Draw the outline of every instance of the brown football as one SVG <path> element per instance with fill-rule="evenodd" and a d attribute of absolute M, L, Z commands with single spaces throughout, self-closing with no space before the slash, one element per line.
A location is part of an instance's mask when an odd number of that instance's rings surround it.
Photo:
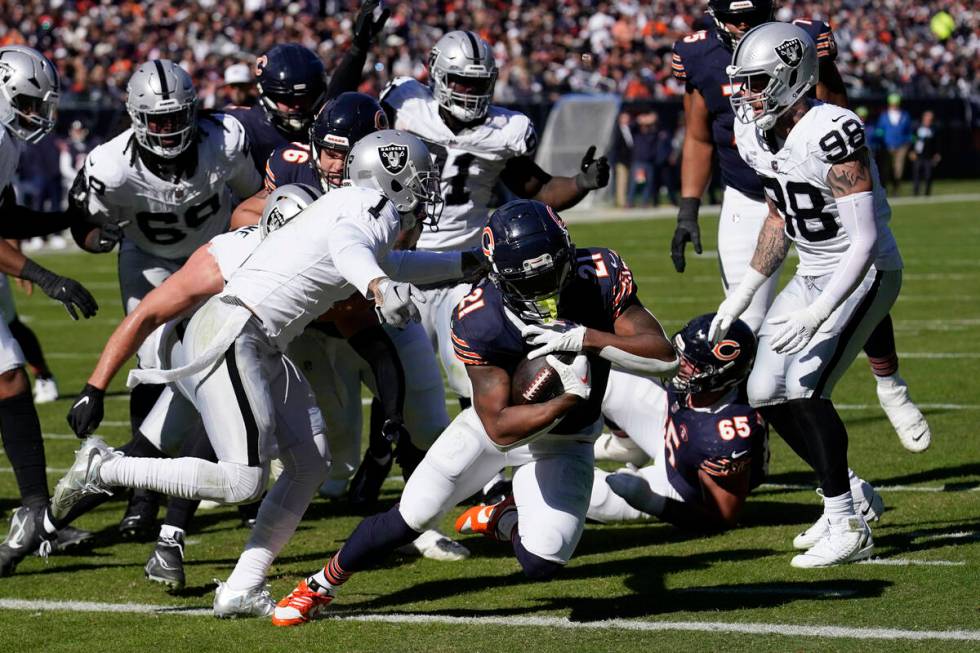
<path fill-rule="evenodd" d="M 561 395 L 564 391 L 563 385 L 558 374 L 546 361 L 546 356 L 531 360 L 526 358 L 519 362 L 512 375 L 511 382 L 511 405 L 521 405 L 545 402 Z M 567 353 L 555 354 L 561 362 L 570 363 L 574 358 L 574 354 Z"/>

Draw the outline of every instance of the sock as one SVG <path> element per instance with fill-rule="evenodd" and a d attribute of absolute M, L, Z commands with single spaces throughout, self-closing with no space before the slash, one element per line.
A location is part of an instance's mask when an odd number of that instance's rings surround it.
<path fill-rule="evenodd" d="M 864 346 L 864 351 L 868 358 L 874 374 L 878 377 L 888 377 L 896 374 L 898 370 L 898 362 L 893 325 L 890 314 L 882 319 L 869 336 Z"/>
<path fill-rule="evenodd" d="M 10 332 L 21 348 L 25 359 L 38 379 L 47 379 L 51 377 L 51 373 L 48 367 L 39 341 L 35 333 L 16 316 L 8 325 Z"/>
<path fill-rule="evenodd" d="M 165 523 L 161 526 L 159 534 L 160 538 L 175 538 L 179 535 L 182 538 L 185 534 L 185 529 Z"/>
<path fill-rule="evenodd" d="M 351 574 L 343 570 L 340 566 L 338 560 L 339 551 L 333 555 L 325 566 L 319 571 L 308 578 L 307 582 L 311 589 L 321 594 L 335 595 L 338 588 L 342 585 L 350 578 Z"/>
<path fill-rule="evenodd" d="M 388 554 L 399 547 L 412 542 L 421 534 L 413 529 L 404 521 L 397 504 L 387 511 L 366 518 L 360 522 L 347 541 L 336 555 L 338 567 L 348 574 L 368 568 L 378 563 Z"/>
<path fill-rule="evenodd" d="M 508 510 L 502 515 L 497 524 L 498 536 L 504 540 L 511 540 L 518 524 L 518 510 Z"/>
<path fill-rule="evenodd" d="M 49 498 L 46 474 L 46 463 L 40 423 L 31 394 L 27 391 L 0 401 L 0 437 L 14 472 L 23 504 L 40 511 L 47 503 Z"/>
<path fill-rule="evenodd" d="M 824 496 L 824 514 L 833 524 L 847 518 L 855 515 L 851 491 L 848 491 L 840 495 L 831 497 Z"/>

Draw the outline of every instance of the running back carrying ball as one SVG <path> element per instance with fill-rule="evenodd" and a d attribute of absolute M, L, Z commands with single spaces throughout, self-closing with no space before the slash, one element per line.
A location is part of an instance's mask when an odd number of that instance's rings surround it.
<path fill-rule="evenodd" d="M 547 361 L 545 356 L 534 359 L 524 358 L 519 362 L 512 375 L 511 390 L 511 404 L 520 405 L 546 402 L 559 396 L 564 392 L 564 387 L 558 374 Z M 559 360 L 567 364 L 571 364 L 575 357 L 572 353 L 560 353 L 555 355 Z"/>

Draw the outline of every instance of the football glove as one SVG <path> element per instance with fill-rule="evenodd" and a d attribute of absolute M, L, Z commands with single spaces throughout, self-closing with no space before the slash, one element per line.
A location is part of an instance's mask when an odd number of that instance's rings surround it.
<path fill-rule="evenodd" d="M 569 322 L 559 321 L 543 325 L 529 325 L 523 328 L 521 332 L 522 337 L 531 345 L 538 347 L 527 354 L 527 359 L 532 360 L 554 352 L 562 352 L 577 353 L 582 351 L 586 327 Z"/>
<path fill-rule="evenodd" d="M 104 403 L 105 391 L 90 384 L 86 384 L 67 415 L 67 420 L 71 428 L 78 438 L 83 439 L 94 432 L 101 422 L 104 415 Z"/>
<path fill-rule="evenodd" d="M 405 426 L 401 421 L 390 418 L 385 420 L 381 428 L 381 434 L 386 441 L 392 444 L 396 444 L 403 439 L 411 439 Z"/>
<path fill-rule="evenodd" d="M 95 253 L 105 253 L 111 251 L 115 246 L 124 237 L 124 228 L 131 222 L 127 220 L 119 222 L 108 222 L 100 225 L 94 249 Z"/>
<path fill-rule="evenodd" d="M 391 13 L 390 9 L 383 7 L 381 0 L 365 0 L 361 5 L 360 9 L 355 19 L 354 35 L 353 40 L 355 46 L 365 53 L 370 49 L 376 37 L 382 30 Z M 380 13 L 375 19 L 375 10 L 382 6 Z"/>
<path fill-rule="evenodd" d="M 610 176 L 610 167 L 607 157 L 602 156 L 595 160 L 596 145 L 591 145 L 587 151 L 581 162 L 581 172 L 576 175 L 575 180 L 579 189 L 588 191 L 605 187 L 608 184 Z"/>
<path fill-rule="evenodd" d="M 72 279 L 58 275 L 27 259 L 19 277 L 33 283 L 42 289 L 45 294 L 54 299 L 63 303 L 72 319 L 78 320 L 77 308 L 86 319 L 95 315 L 98 309 L 98 304 L 88 290 L 78 282 Z"/>
<path fill-rule="evenodd" d="M 397 328 L 403 328 L 411 321 L 420 321 L 420 313 L 415 303 L 425 303 L 426 299 L 420 291 L 409 283 L 400 282 L 384 279 L 378 283 L 378 293 L 375 298 L 376 304 L 375 308 L 380 320 Z"/>
<path fill-rule="evenodd" d="M 583 399 L 588 400 L 591 390 L 591 381 L 588 360 L 584 354 L 577 355 L 571 364 L 562 363 L 556 356 L 548 354 L 545 360 L 557 373 L 563 385 L 564 392 L 575 395 Z"/>
<path fill-rule="evenodd" d="M 702 249 L 698 219 L 698 214 L 701 200 L 697 198 L 682 198 L 680 202 L 676 228 L 671 243 L 671 258 L 676 271 L 680 273 L 684 272 L 686 266 L 685 253 L 686 242 L 692 242 L 695 251 L 698 255 L 702 253 Z"/>
<path fill-rule="evenodd" d="M 771 346 L 776 353 L 787 355 L 792 355 L 804 349 L 814 336 L 824 321 L 811 307 L 807 307 L 768 319 L 770 326 L 778 327 L 772 335 Z"/>

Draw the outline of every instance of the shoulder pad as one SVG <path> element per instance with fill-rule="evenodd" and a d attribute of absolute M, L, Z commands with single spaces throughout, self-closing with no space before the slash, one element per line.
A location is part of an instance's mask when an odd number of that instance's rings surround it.
<path fill-rule="evenodd" d="M 431 96 L 430 89 L 414 78 L 404 76 L 393 79 L 380 95 L 380 101 L 384 102 L 395 109 L 408 99 L 425 99 Z"/>
<path fill-rule="evenodd" d="M 205 133 L 208 140 L 217 139 L 226 157 L 233 158 L 241 154 L 249 155 L 249 144 L 246 131 L 242 123 L 232 115 L 225 113 L 216 113 L 199 119 L 199 126 Z"/>
<path fill-rule="evenodd" d="M 521 156 L 533 154 L 538 144 L 538 137 L 534 125 L 526 115 L 520 112 L 496 106 L 490 105 L 490 115 L 492 120 L 502 122 L 501 130 L 506 148 L 512 156 Z"/>
<path fill-rule="evenodd" d="M 85 174 L 88 180 L 89 187 L 100 190 L 100 195 L 108 191 L 115 190 L 124 184 L 128 172 L 131 168 L 130 162 L 133 148 L 137 146 L 130 142 L 132 131 L 127 130 L 115 138 L 94 148 L 86 157 L 84 167 Z"/>

